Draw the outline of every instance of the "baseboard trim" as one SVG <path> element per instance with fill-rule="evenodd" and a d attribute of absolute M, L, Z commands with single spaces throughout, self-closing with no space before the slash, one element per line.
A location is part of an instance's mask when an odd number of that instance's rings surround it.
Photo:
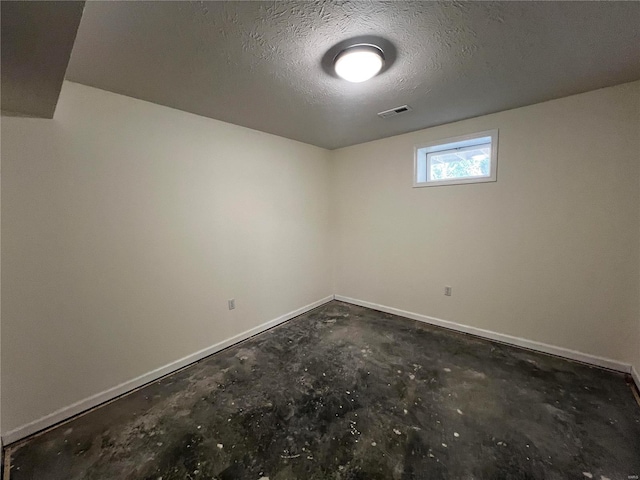
<path fill-rule="evenodd" d="M 185 367 L 215 353 L 298 316 L 333 300 L 335 296 L 331 295 L 257 326 L 218 343 L 189 355 L 130 380 L 55 411 L 43 417 L 14 429 L 1 435 L 2 443 L 7 446 L 33 434 L 49 428 L 100 405 L 113 400 Z"/>
<path fill-rule="evenodd" d="M 631 366 L 631 371 L 630 371 L 632 379 L 634 380 L 636 388 L 637 388 L 638 392 L 640 392 L 640 375 L 636 369 L 635 367 Z"/>
<path fill-rule="evenodd" d="M 370 302 L 339 295 L 334 295 L 335 299 L 341 301 L 408 318 L 433 325 L 495 341 L 523 348 L 557 356 L 592 365 L 629 374 L 633 371 L 631 365 L 622 362 L 577 351 L 509 335 L 465 325 L 454 322 Z M 637 372 L 635 380 L 638 385 Z"/>

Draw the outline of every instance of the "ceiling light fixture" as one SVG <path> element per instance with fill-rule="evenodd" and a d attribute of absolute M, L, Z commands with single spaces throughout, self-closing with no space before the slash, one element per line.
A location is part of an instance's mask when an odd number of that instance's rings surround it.
<path fill-rule="evenodd" d="M 357 83 L 366 81 L 378 74 L 384 65 L 384 56 L 383 52 L 379 47 L 369 44 L 358 44 L 349 47 L 343 50 L 335 57 L 334 66 L 336 74 L 342 78 L 350 82 Z"/>

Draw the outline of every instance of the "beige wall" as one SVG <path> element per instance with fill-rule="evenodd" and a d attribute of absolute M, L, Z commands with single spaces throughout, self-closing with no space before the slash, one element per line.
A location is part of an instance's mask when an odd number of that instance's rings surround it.
<path fill-rule="evenodd" d="M 336 294 L 629 363 L 638 360 L 639 225 L 638 105 L 640 82 L 628 84 L 341 149 L 334 153 L 332 198 L 335 264 L 334 281 Z M 498 182 L 484 184 L 412 188 L 413 148 L 417 144 L 495 128 L 499 129 Z M 445 284 L 453 286 L 453 297 L 442 295 Z"/>
<path fill-rule="evenodd" d="M 636 124 L 635 137 L 637 142 L 636 151 L 636 157 L 639 164 L 640 162 L 640 94 L 636 94 L 635 99 L 630 99 L 633 106 L 635 103 L 636 113 Z M 633 365 L 635 369 L 635 378 L 637 383 L 640 378 L 640 314 L 638 317 L 638 324 L 636 342 L 636 357 Z M 639 303 L 640 301 L 640 290 L 638 295 Z M 636 385 L 640 388 L 640 384 Z M 640 182 L 639 184 L 639 190 L 640 188 Z"/>
<path fill-rule="evenodd" d="M 54 120 L 2 118 L 2 424 L 4 433 L 68 405 L 332 294 L 328 237 L 328 208 L 329 168 L 327 150 L 71 83 L 65 83 Z M 237 310 L 227 310 L 227 298 L 236 298 Z"/>
<path fill-rule="evenodd" d="M 2 118 L 2 429 L 3 433 L 333 293 L 630 363 L 640 371 L 640 139 L 640 82 L 629 84 L 329 152 L 303 144 L 75 84 L 65 82 L 55 120 Z M 412 189 L 413 148 L 415 144 L 493 128 L 500 128 L 498 183 Z M 229 312 L 225 301 L 235 296 L 238 309 Z M 443 285 L 453 285 L 453 297 L 443 296 Z"/>

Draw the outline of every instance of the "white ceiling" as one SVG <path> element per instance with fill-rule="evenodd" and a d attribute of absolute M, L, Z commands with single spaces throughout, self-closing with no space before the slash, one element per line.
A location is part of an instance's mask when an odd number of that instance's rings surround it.
<path fill-rule="evenodd" d="M 640 3 L 636 2 L 310 2 L 158 2 L 87 2 L 67 72 L 69 80 L 332 149 L 607 86 L 640 79 Z M 379 36 L 393 64 L 371 81 L 354 85 L 334 77 L 328 68 L 335 45 L 352 37 Z M 413 111 L 390 119 L 379 119 L 375 113 L 408 103 Z"/>

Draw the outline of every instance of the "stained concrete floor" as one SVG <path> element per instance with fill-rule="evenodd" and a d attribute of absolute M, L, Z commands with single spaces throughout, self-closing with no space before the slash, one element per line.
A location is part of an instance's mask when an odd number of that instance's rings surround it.
<path fill-rule="evenodd" d="M 11 465 L 10 480 L 91 479 L 197 480 L 202 479 L 286 480 L 291 479 L 383 480 L 398 479 L 627 479 L 640 474 L 640 409 L 623 375 L 463 335 L 372 310 L 334 301 L 45 433 L 9 450 Z"/>

